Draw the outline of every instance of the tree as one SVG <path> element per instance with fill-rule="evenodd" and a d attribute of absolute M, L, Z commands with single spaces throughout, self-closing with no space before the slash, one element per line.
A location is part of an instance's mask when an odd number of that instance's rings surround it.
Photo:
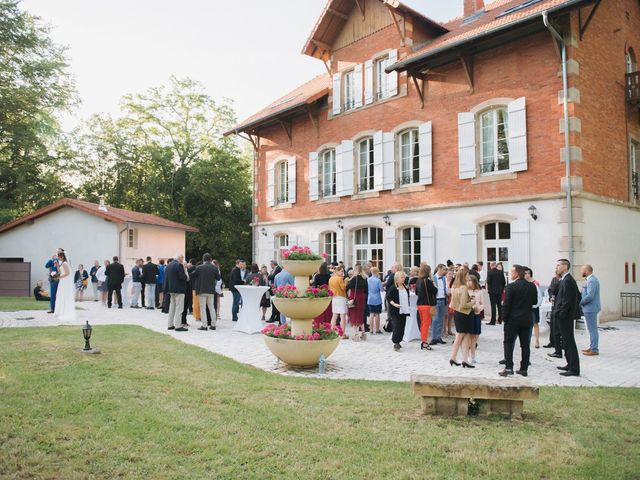
<path fill-rule="evenodd" d="M 39 23 L 39 19 L 21 11 L 16 0 L 0 0 L 0 172 L 0 223 L 4 223 L 18 215 L 39 207 L 69 192 L 71 187 L 60 176 L 58 166 L 68 152 L 59 137 L 60 130 L 57 118 L 58 114 L 71 108 L 76 102 L 75 88 L 69 73 L 64 49 L 54 44 L 49 35 L 49 29 Z"/>

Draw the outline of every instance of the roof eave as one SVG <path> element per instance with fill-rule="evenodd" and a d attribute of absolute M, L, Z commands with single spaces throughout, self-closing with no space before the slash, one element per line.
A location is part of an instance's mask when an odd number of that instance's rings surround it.
<path fill-rule="evenodd" d="M 469 43 L 475 42 L 508 30 L 516 28 L 533 22 L 542 17 L 542 11 L 537 14 L 522 18 L 499 27 L 482 33 L 476 36 L 466 38 L 456 42 L 428 51 L 423 54 L 401 61 L 387 67 L 385 70 L 388 74 L 394 71 L 402 72 L 420 64 L 431 58 L 451 50 L 459 48 Z M 545 10 L 549 14 L 557 13 L 561 11 L 573 8 L 581 4 L 594 2 L 596 0 L 572 0 L 568 2 Z"/>

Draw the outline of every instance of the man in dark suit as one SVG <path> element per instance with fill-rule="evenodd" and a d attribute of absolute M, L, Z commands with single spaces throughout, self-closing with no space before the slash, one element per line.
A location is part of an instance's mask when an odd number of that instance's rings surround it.
<path fill-rule="evenodd" d="M 189 330 L 182 326 L 182 314 L 184 306 L 184 301 L 187 288 L 188 277 L 183 255 L 177 255 L 175 259 L 166 267 L 165 273 L 165 277 L 167 288 L 165 291 L 170 297 L 170 301 L 168 321 L 168 329 L 182 332 Z"/>
<path fill-rule="evenodd" d="M 125 271 L 123 265 L 119 261 L 118 257 L 114 255 L 113 261 L 110 265 L 106 267 L 105 272 L 107 279 L 108 295 L 107 300 L 108 308 L 111 308 L 112 304 L 112 296 L 115 291 L 118 304 L 118 308 L 122 310 L 123 306 L 121 289 L 125 276 Z"/>
<path fill-rule="evenodd" d="M 271 288 L 273 294 L 273 290 L 275 281 L 275 277 L 282 271 L 282 267 L 278 265 L 277 261 L 272 260 L 270 264 L 271 268 L 271 272 L 268 276 L 268 283 Z M 280 313 L 273 302 L 271 302 L 271 307 L 272 309 L 270 318 L 266 323 L 272 323 L 279 322 L 280 318 Z"/>
<path fill-rule="evenodd" d="M 555 272 L 561 279 L 559 284 L 554 306 L 555 319 L 561 334 L 567 365 L 558 368 L 562 376 L 580 376 L 580 370 L 579 357 L 574 335 L 574 324 L 576 319 L 579 318 L 579 292 L 576 281 L 569 272 L 571 265 L 568 259 L 561 259 L 557 261 Z"/>
<path fill-rule="evenodd" d="M 202 323 L 198 330 L 216 330 L 216 320 L 212 320 L 211 314 L 214 310 L 214 301 L 216 282 L 221 278 L 219 268 L 212 263 L 212 256 L 208 253 L 203 254 L 203 263 L 195 268 L 192 278 L 197 293 L 199 297 L 200 312 Z M 204 319 L 205 311 L 206 313 L 206 324 Z"/>
<path fill-rule="evenodd" d="M 232 321 L 237 323 L 239 310 L 242 303 L 242 298 L 240 292 L 236 288 L 237 285 L 245 285 L 246 267 L 246 263 L 242 260 L 236 260 L 236 266 L 232 270 L 230 274 L 230 290 L 233 296 L 232 313 Z"/>
<path fill-rule="evenodd" d="M 156 279 L 159 272 L 157 265 L 153 263 L 150 256 L 147 256 L 146 261 L 142 268 L 142 282 L 145 286 L 145 291 L 144 304 L 148 310 L 153 310 L 156 303 L 155 297 Z"/>
<path fill-rule="evenodd" d="M 549 337 L 549 343 L 543 347 L 546 348 L 554 348 L 554 352 L 548 354 L 549 357 L 562 358 L 562 344 L 561 337 L 557 323 L 555 313 L 555 298 L 558 292 L 560 278 L 556 275 L 554 275 L 547 290 L 549 299 L 552 306 L 549 318 L 549 324 L 550 328 Z"/>
<path fill-rule="evenodd" d="M 488 272 L 486 281 L 487 285 L 487 290 L 490 298 L 491 308 L 491 320 L 487 325 L 495 325 L 498 319 L 498 325 L 502 321 L 500 316 L 502 300 L 502 294 L 505 288 L 506 280 L 503 272 L 497 269 L 497 265 L 495 262 L 491 262 L 489 266 L 490 267 Z"/>
<path fill-rule="evenodd" d="M 527 377 L 530 355 L 530 333 L 533 321 L 532 308 L 537 302 L 537 290 L 534 284 L 525 280 L 525 270 L 523 266 L 517 264 L 512 266 L 509 277 L 514 281 L 505 287 L 505 299 L 503 304 L 501 317 L 504 324 L 504 347 L 505 369 L 498 374 L 502 376 L 513 375 L 513 352 L 516 338 L 519 338 L 521 350 L 521 360 L 520 369 L 515 372 Z"/>

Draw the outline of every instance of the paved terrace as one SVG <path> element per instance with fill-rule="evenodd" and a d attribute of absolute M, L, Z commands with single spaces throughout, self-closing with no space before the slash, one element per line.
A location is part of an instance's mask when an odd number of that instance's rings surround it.
<path fill-rule="evenodd" d="M 501 378 L 496 374 L 503 368 L 497 363 L 502 357 L 502 326 L 484 326 L 479 342 L 476 369 L 452 368 L 448 362 L 453 338 L 446 338 L 447 345 L 434 346 L 432 351 L 420 351 L 420 341 L 404 343 L 401 352 L 393 352 L 389 334 L 369 336 L 365 342 L 342 340 L 335 353 L 328 359 L 327 370 L 323 377 L 334 379 L 354 379 L 407 381 L 413 373 L 443 376 L 472 376 L 482 378 Z M 260 334 L 250 335 L 233 331 L 233 324 L 230 319 L 231 295 L 226 295 L 223 299 L 221 320 L 216 331 L 198 331 L 199 323 L 189 316 L 190 330 L 186 332 L 167 331 L 167 316 L 157 310 L 151 311 L 140 309 L 109 309 L 98 303 L 87 300 L 81 304 L 76 325 L 80 326 L 87 320 L 96 327 L 92 340 L 96 347 L 100 347 L 100 325 L 117 324 L 137 325 L 261 369 L 284 375 L 318 377 L 317 369 L 306 370 L 288 367 L 273 356 L 266 347 Z M 556 367 L 565 364 L 564 360 L 548 358 L 549 349 L 532 349 L 531 365 L 529 369 L 529 380 L 539 385 L 640 387 L 640 322 L 622 320 L 605 324 L 600 330 L 600 357 L 581 357 L 581 377 L 561 377 Z M 42 327 L 59 325 L 50 314 L 40 311 L 18 312 L 0 312 L 0 328 L 18 327 Z M 588 347 L 588 332 L 579 329 L 575 334 L 579 350 Z M 545 344 L 548 337 L 546 325 L 542 325 L 541 344 Z M 513 356 L 517 368 L 519 360 L 519 347 Z M 73 348 L 81 346 L 82 340 L 79 329 L 78 342 Z"/>

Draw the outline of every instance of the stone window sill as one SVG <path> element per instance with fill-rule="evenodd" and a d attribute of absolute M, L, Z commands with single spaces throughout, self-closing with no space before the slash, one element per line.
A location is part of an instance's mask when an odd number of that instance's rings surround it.
<path fill-rule="evenodd" d="M 331 197 L 323 198 L 318 199 L 315 203 L 318 204 L 323 204 L 338 203 L 340 202 L 340 198 L 336 196 L 335 197 Z"/>
<path fill-rule="evenodd" d="M 291 209 L 293 206 L 293 204 L 291 203 L 281 203 L 283 204 L 278 204 L 273 206 L 272 208 L 275 210 Z"/>
<path fill-rule="evenodd" d="M 426 186 L 424 185 L 408 185 L 410 186 L 406 186 L 398 187 L 391 192 L 393 196 L 394 195 L 405 194 L 410 193 L 421 192 L 426 191 Z"/>
<path fill-rule="evenodd" d="M 508 172 L 503 174 L 499 174 L 489 175 L 477 177 L 471 180 L 471 184 L 480 184 L 494 182 L 509 180 L 513 180 L 517 179 L 517 172 Z"/>
<path fill-rule="evenodd" d="M 371 191 L 373 192 L 366 191 L 368 192 L 363 192 L 355 194 L 351 196 L 351 200 L 355 200 L 380 197 L 380 195 L 378 191 Z"/>

